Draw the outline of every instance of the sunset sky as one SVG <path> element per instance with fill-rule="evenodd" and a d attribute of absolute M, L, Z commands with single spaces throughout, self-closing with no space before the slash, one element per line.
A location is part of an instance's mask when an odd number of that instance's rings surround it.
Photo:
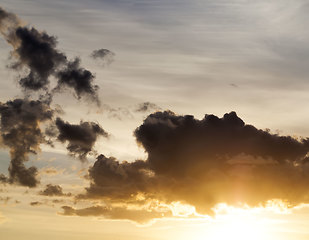
<path fill-rule="evenodd" d="M 220 240 L 227 239 L 248 240 L 304 240 L 309 238 L 309 110 L 306 106 L 309 101 L 309 31 L 307 26 L 309 3 L 304 0 L 251 1 L 245 0 L 1 0 L 0 6 L 0 239 L 11 240 L 74 240 L 188 240 Z"/>

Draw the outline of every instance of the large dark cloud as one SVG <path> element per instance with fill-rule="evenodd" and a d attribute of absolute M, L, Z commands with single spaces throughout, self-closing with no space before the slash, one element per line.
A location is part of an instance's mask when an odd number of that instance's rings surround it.
<path fill-rule="evenodd" d="M 135 130 L 136 139 L 145 149 L 148 155 L 147 161 L 124 162 L 120 163 L 115 158 L 107 158 L 101 155 L 89 171 L 91 183 L 84 197 L 99 198 L 126 203 L 137 201 L 142 194 L 144 200 L 158 200 L 168 203 L 176 201 L 193 205 L 200 213 L 211 213 L 211 208 L 217 204 L 223 202 L 233 205 L 241 203 L 255 206 L 273 199 L 283 199 L 294 205 L 304 202 L 308 203 L 309 165 L 307 165 L 307 153 L 309 149 L 309 139 L 296 139 L 289 136 L 282 136 L 258 129 L 251 125 L 246 124 L 233 112 L 226 114 L 221 118 L 213 115 L 207 115 L 201 120 L 195 119 L 192 115 L 180 116 L 168 111 L 150 114 L 141 126 Z"/>
<path fill-rule="evenodd" d="M 12 183 L 15 182 L 24 186 L 33 187 L 37 186 L 38 180 L 36 179 L 37 169 L 34 167 L 27 168 L 24 164 L 29 158 L 30 153 L 36 154 L 41 143 L 46 143 L 46 141 L 40 127 L 41 123 L 52 119 L 53 115 L 53 110 L 50 109 L 49 105 L 39 101 L 34 101 L 22 99 L 15 99 L 15 100 L 0 104 L 1 128 L 1 135 L 3 140 L 3 144 L 10 148 L 11 161 L 9 169 L 9 177 L 8 181 Z"/>
<path fill-rule="evenodd" d="M 68 142 L 67 149 L 71 155 L 78 157 L 82 161 L 86 160 L 87 155 L 94 152 L 93 148 L 96 141 L 99 136 L 108 137 L 108 133 L 104 131 L 104 130 L 99 124 L 92 122 L 85 122 L 81 121 L 80 124 L 71 124 L 62 120 L 62 119 L 58 118 L 56 120 L 56 125 L 59 131 L 58 140 L 62 142 Z"/>

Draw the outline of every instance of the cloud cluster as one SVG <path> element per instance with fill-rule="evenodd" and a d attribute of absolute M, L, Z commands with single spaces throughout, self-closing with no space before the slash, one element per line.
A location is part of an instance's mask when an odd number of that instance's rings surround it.
<path fill-rule="evenodd" d="M 108 133 L 98 124 L 93 122 L 85 122 L 81 121 L 80 124 L 71 124 L 62 120 L 63 119 L 58 118 L 56 120 L 56 125 L 59 131 L 58 140 L 63 143 L 67 141 L 68 142 L 67 149 L 71 155 L 77 157 L 81 160 L 84 161 L 89 153 L 94 153 L 93 147 L 98 137 L 101 136 L 108 137 Z"/>
<path fill-rule="evenodd" d="M 307 186 L 309 182 L 309 170 L 307 154 L 309 150 L 309 139 L 296 139 L 289 136 L 282 136 L 258 129 L 251 125 L 246 124 L 233 112 L 226 114 L 221 118 L 213 115 L 206 115 L 204 119 L 199 120 L 190 115 L 180 116 L 169 111 L 153 113 L 147 117 L 144 122 L 134 133 L 138 143 L 142 145 L 148 154 L 148 161 L 120 162 L 113 158 L 108 158 L 101 155 L 90 169 L 89 174 L 91 182 L 84 197 L 98 198 L 125 203 L 139 201 L 141 197 L 145 200 L 157 200 L 167 203 L 179 201 L 196 207 L 197 211 L 201 213 L 210 213 L 215 205 L 222 202 L 234 205 L 241 203 L 253 206 L 260 204 L 272 199 L 285 199 L 292 205 L 304 202 L 309 202 Z"/>
<path fill-rule="evenodd" d="M 53 95 L 59 93 L 68 88 L 74 90 L 74 96 L 79 99 L 85 98 L 100 104 L 97 92 L 99 87 L 94 84 L 95 77 L 91 72 L 80 65 L 80 59 L 76 58 L 72 61 L 68 60 L 66 55 L 57 49 L 57 37 L 51 36 L 32 27 L 26 26 L 19 20 L 17 16 L 4 10 L 0 6 L 0 31 L 6 40 L 13 48 L 11 55 L 14 61 L 11 67 L 14 70 L 22 70 L 27 73 L 19 79 L 19 83 L 22 89 L 27 92 L 27 97 L 0 103 L 0 116 L 1 144 L 10 149 L 11 160 L 9 168 L 9 176 L 0 175 L 0 182 L 4 183 L 19 184 L 23 186 L 34 187 L 38 185 L 39 181 L 37 177 L 38 171 L 36 167 L 31 167 L 27 168 L 25 164 L 29 159 L 29 154 L 36 154 L 40 149 L 40 144 L 49 144 L 53 146 L 53 141 L 68 142 L 67 148 L 72 155 L 77 156 L 82 160 L 86 159 L 87 154 L 94 153 L 93 147 L 97 137 L 101 135 L 106 136 L 108 135 L 98 124 L 90 122 L 81 122 L 80 125 L 72 125 L 63 121 L 59 118 L 55 119 L 59 112 L 56 107 L 52 107 Z M 34 98 L 39 95 L 38 99 Z M 53 84 L 51 80 L 55 81 Z"/>
<path fill-rule="evenodd" d="M 49 35 L 45 32 L 41 32 L 34 28 L 22 25 L 20 20 L 15 15 L 0 8 L 0 31 L 7 41 L 13 47 L 12 58 L 16 61 L 10 66 L 14 69 L 24 69 L 28 71 L 27 75 L 22 77 L 19 81 L 22 88 L 26 90 L 30 90 L 34 91 L 43 90 L 51 97 L 55 93 L 67 88 L 73 89 L 75 93 L 75 97 L 79 99 L 84 96 L 99 103 L 97 92 L 99 87 L 93 83 L 94 75 L 88 70 L 81 67 L 79 57 L 70 62 L 64 53 L 57 50 L 57 41 L 55 37 Z M 50 77 L 53 76 L 57 81 L 54 88 L 50 89 Z"/>
<path fill-rule="evenodd" d="M 62 187 L 59 185 L 57 185 L 47 184 L 44 190 L 40 191 L 39 194 L 45 196 L 71 196 L 71 193 L 63 193 Z"/>

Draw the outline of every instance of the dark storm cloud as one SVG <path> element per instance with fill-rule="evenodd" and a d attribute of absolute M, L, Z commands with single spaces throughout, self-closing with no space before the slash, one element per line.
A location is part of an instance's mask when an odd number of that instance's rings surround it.
<path fill-rule="evenodd" d="M 161 108 L 154 103 L 148 102 L 143 102 L 145 103 L 140 103 L 136 109 L 136 112 L 144 112 L 159 111 Z"/>
<path fill-rule="evenodd" d="M 92 182 L 90 187 L 87 190 L 89 195 L 94 196 L 100 196 L 108 198 L 112 200 L 117 199 L 126 199 L 130 197 L 133 193 L 136 194 L 140 191 L 147 192 L 148 184 L 151 184 L 151 176 L 149 172 L 148 164 L 144 161 L 139 160 L 132 163 L 126 162 L 119 163 L 115 158 L 108 158 L 101 154 L 97 158 L 97 160 L 89 171 L 89 176 Z"/>
<path fill-rule="evenodd" d="M 63 193 L 62 187 L 58 185 L 47 184 L 44 190 L 40 191 L 39 193 L 40 195 L 49 196 L 71 196 L 71 193 Z"/>
<path fill-rule="evenodd" d="M 53 36 L 48 35 L 46 32 L 41 32 L 32 27 L 26 26 L 19 20 L 17 16 L 0 8 L 0 29 L 1 33 L 9 44 L 14 48 L 11 54 L 14 61 L 10 68 L 17 70 L 24 70 L 28 73 L 20 79 L 19 83 L 24 90 L 29 90 L 36 91 L 40 90 L 38 100 L 22 99 L 17 99 L 4 103 L 0 103 L 1 127 L 1 133 L 0 144 L 10 148 L 11 162 L 9 168 L 9 176 L 0 175 L 0 182 L 5 183 L 16 183 L 24 186 L 35 187 L 38 183 L 37 176 L 39 171 L 34 167 L 26 167 L 24 162 L 28 161 L 30 153 L 36 154 L 41 144 L 43 143 L 52 145 L 59 131 L 58 139 L 62 142 L 68 141 L 67 147 L 71 154 L 84 160 L 88 154 L 93 152 L 93 146 L 98 136 L 102 135 L 107 137 L 107 133 L 97 124 L 93 123 L 83 122 L 79 125 L 71 125 L 58 118 L 56 122 L 52 121 L 53 115 L 60 113 L 56 106 L 55 110 L 51 108 L 52 99 L 54 94 L 68 88 L 73 89 L 77 98 L 85 97 L 95 101 L 99 104 L 97 92 L 98 86 L 93 84 L 95 76 L 89 71 L 80 66 L 80 59 L 77 58 L 72 61 L 68 60 L 65 54 L 57 50 L 57 39 Z M 56 87 L 51 90 L 50 79 L 59 80 L 53 85 Z M 45 131 L 41 130 L 41 123 L 44 123 Z M 32 92 L 28 91 L 28 97 L 32 96 Z"/>
<path fill-rule="evenodd" d="M 107 65 L 111 64 L 114 61 L 115 53 L 107 49 L 98 49 L 93 51 L 90 56 L 94 59 L 96 60 L 100 60 L 100 64 L 101 62 L 104 66 Z"/>
<path fill-rule="evenodd" d="M 178 201 L 193 205 L 201 213 L 211 213 L 211 208 L 217 204 L 223 202 L 233 205 L 244 203 L 255 206 L 272 199 L 283 199 L 294 205 L 304 202 L 308 203 L 309 166 L 306 162 L 309 145 L 308 139 L 295 139 L 289 136 L 282 136 L 258 129 L 251 125 L 246 124 L 233 112 L 226 114 L 221 118 L 213 115 L 206 115 L 204 119 L 199 120 L 190 115 L 179 116 L 169 111 L 150 114 L 141 126 L 135 130 L 136 139 L 145 149 L 148 154 L 148 161 L 120 162 L 113 158 L 107 158 L 101 155 L 89 171 L 91 183 L 84 197 L 99 198 L 125 203 L 138 201 L 140 194 L 146 200 L 159 200 L 167 203 Z"/>
<path fill-rule="evenodd" d="M 52 119 L 53 112 L 48 105 L 40 101 L 33 101 L 22 99 L 17 99 L 4 103 L 0 103 L 1 128 L 1 135 L 3 140 L 3 144 L 10 148 L 11 162 L 9 168 L 9 182 L 14 183 L 18 183 L 24 186 L 33 187 L 37 185 L 38 181 L 36 178 L 38 172 L 36 168 L 34 167 L 27 168 L 24 164 L 29 158 L 30 153 L 36 154 L 39 149 L 40 144 L 46 142 L 43 134 L 40 128 L 40 123 L 47 121 Z"/>
<path fill-rule="evenodd" d="M 108 133 L 104 131 L 104 130 L 99 124 L 92 122 L 85 122 L 81 121 L 80 124 L 71 124 L 62 120 L 62 119 L 58 118 L 56 120 L 56 125 L 59 132 L 58 140 L 62 142 L 68 142 L 67 149 L 71 155 L 78 157 L 82 161 L 86 160 L 88 154 L 94 153 L 93 147 L 98 137 L 101 136 L 108 137 Z"/>
<path fill-rule="evenodd" d="M 105 218 L 111 219 L 122 220 L 129 220 L 142 224 L 146 223 L 154 219 L 158 218 L 167 217 L 171 216 L 171 212 L 163 212 L 143 210 L 137 210 L 129 209 L 121 207 L 115 207 L 95 206 L 90 207 L 81 209 L 76 209 L 69 206 L 63 206 L 62 208 L 64 212 L 61 214 L 69 216 L 75 215 L 78 216 L 101 216 Z"/>
<path fill-rule="evenodd" d="M 96 101 L 99 105 L 99 101 L 98 97 L 97 92 L 99 88 L 98 86 L 93 84 L 94 79 L 95 77 L 90 71 L 85 69 L 80 66 L 80 59 L 75 57 L 75 60 L 68 63 L 66 67 L 62 70 L 57 73 L 58 84 L 54 91 L 58 91 L 64 88 L 72 88 L 75 92 L 75 96 L 79 99 L 84 96 L 88 97 L 90 99 Z"/>
<path fill-rule="evenodd" d="M 219 118 L 213 115 L 206 115 L 203 120 L 198 120 L 189 115 L 183 116 L 179 116 L 167 111 L 165 112 L 158 112 L 150 115 L 144 122 L 135 132 L 136 139 L 145 149 L 149 155 L 148 161 L 156 172 L 167 172 L 173 175 L 181 175 L 187 173 L 183 171 L 190 171 L 190 165 L 202 164 L 206 167 L 217 167 L 226 162 L 226 158 L 231 158 L 240 154 L 245 154 L 257 157 L 270 158 L 280 163 L 287 161 L 295 161 L 300 160 L 305 156 L 309 149 L 309 140 L 305 139 L 299 141 L 289 136 L 281 136 L 257 129 L 251 125 L 247 125 L 233 112 L 225 114 L 223 118 Z M 183 167 L 174 169 L 175 165 Z M 218 155 L 222 156 L 221 161 Z M 213 161 L 214 157 L 218 160 Z"/>
<path fill-rule="evenodd" d="M 56 49 L 57 42 L 55 37 L 51 36 L 44 32 L 38 32 L 35 28 L 18 27 L 15 32 L 16 37 L 20 43 L 14 52 L 14 53 L 18 55 L 18 60 L 14 65 L 16 68 L 24 66 L 28 67 L 30 71 L 29 75 L 21 79 L 19 82 L 22 87 L 26 89 L 35 90 L 46 88 L 49 83 L 48 79 L 50 75 L 56 73 L 57 67 L 66 62 L 66 56 L 58 51 Z"/>
<path fill-rule="evenodd" d="M 55 37 L 49 35 L 45 32 L 41 32 L 32 27 L 33 28 L 23 26 L 15 15 L 7 12 L 0 8 L 0 31 L 7 41 L 7 42 L 13 46 L 12 56 L 16 61 L 10 66 L 14 69 L 26 69 L 29 73 L 18 81 L 24 90 L 44 90 L 51 99 L 53 94 L 60 91 L 64 88 L 71 88 L 74 90 L 76 98 L 86 97 L 99 103 L 97 92 L 99 88 L 98 86 L 93 84 L 95 76 L 89 71 L 80 66 L 80 59 L 76 58 L 72 61 L 68 60 L 65 54 L 57 50 L 57 41 Z M 50 94 L 49 90 L 50 76 L 55 76 L 58 80 L 56 88 L 55 87 Z"/>

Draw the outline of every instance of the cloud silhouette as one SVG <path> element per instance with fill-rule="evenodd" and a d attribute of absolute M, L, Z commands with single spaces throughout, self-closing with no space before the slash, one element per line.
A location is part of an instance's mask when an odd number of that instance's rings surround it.
<path fill-rule="evenodd" d="M 41 123 L 52 120 L 54 112 L 45 102 L 21 99 L 17 99 L 4 103 L 0 103 L 0 109 L 1 123 L 0 127 L 3 144 L 10 148 L 11 162 L 9 168 L 9 180 L 2 176 L 4 182 L 17 183 L 23 185 L 23 186 L 34 187 L 38 184 L 38 180 L 36 178 L 38 172 L 35 167 L 25 168 L 27 167 L 23 164 L 28 161 L 30 153 L 35 154 L 41 149 L 39 147 L 41 143 L 47 143 L 47 142 L 40 128 Z"/>
<path fill-rule="evenodd" d="M 57 49 L 57 41 L 56 37 L 48 35 L 46 32 L 41 32 L 33 27 L 23 26 L 17 16 L 0 8 L 0 31 L 8 43 L 12 45 L 13 49 L 12 56 L 15 60 L 11 67 L 14 69 L 26 69 L 29 73 L 18 81 L 23 89 L 35 91 L 44 90 L 46 95 L 52 98 L 53 94 L 67 88 L 74 89 L 75 97 L 79 99 L 83 97 L 93 100 L 99 104 L 99 101 L 97 93 L 99 87 L 93 84 L 95 76 L 89 71 L 80 66 L 80 60 L 79 58 L 69 61 L 66 55 Z M 54 89 L 50 90 L 50 77 L 53 76 L 58 80 Z"/>
<path fill-rule="evenodd" d="M 114 60 L 115 55 L 116 54 L 111 51 L 107 49 L 98 49 L 93 51 L 90 56 L 94 59 L 100 61 L 100 65 L 101 64 L 104 66 L 110 65 Z"/>
<path fill-rule="evenodd" d="M 108 133 L 98 124 L 93 122 L 83 122 L 81 121 L 79 125 L 66 122 L 59 118 L 56 118 L 56 125 L 59 131 L 58 140 L 62 142 L 68 142 L 67 149 L 69 151 L 70 155 L 78 157 L 80 160 L 85 161 L 87 157 L 87 155 L 94 152 L 93 148 L 96 141 L 99 136 L 108 137 Z"/>
<path fill-rule="evenodd" d="M 44 190 L 40 191 L 39 193 L 40 195 L 49 196 L 71 196 L 71 193 L 63 193 L 62 187 L 59 185 L 57 185 L 47 184 Z"/>
<path fill-rule="evenodd" d="M 292 205 L 309 202 L 307 186 L 309 182 L 309 168 L 307 155 L 309 148 L 309 139 L 296 139 L 289 136 L 280 136 L 244 123 L 234 112 L 226 114 L 221 118 L 213 115 L 206 115 L 204 119 L 199 120 L 190 115 L 180 116 L 170 111 L 151 113 L 134 132 L 138 143 L 144 147 L 149 159 L 145 161 L 138 160 L 134 162 L 119 162 L 114 158 L 101 155 L 89 170 L 89 176 L 91 183 L 83 197 L 96 198 L 125 203 L 139 201 L 141 194 L 145 200 L 158 200 L 168 203 L 179 201 L 193 206 L 201 213 L 212 214 L 212 208 L 219 203 L 227 203 L 231 205 L 236 205 L 240 203 L 255 206 L 272 199 L 285 199 Z"/>

